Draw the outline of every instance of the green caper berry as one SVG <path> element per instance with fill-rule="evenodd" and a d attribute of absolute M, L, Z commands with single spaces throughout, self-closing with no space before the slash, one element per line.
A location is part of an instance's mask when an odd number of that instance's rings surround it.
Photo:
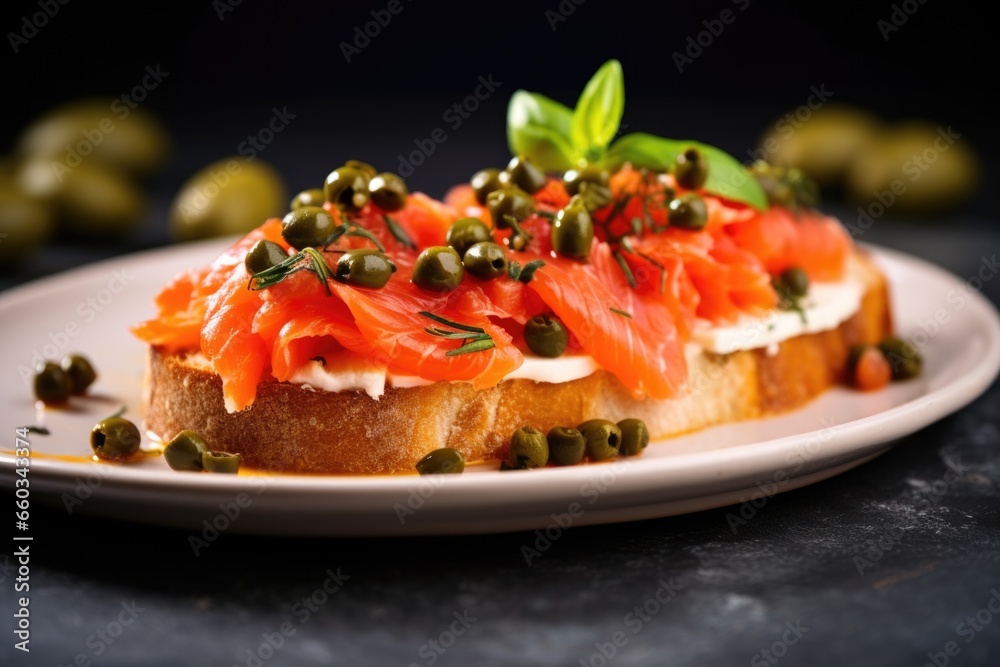
<path fill-rule="evenodd" d="M 892 370 L 893 380 L 905 380 L 919 376 L 922 371 L 923 360 L 917 351 L 907 342 L 897 337 L 888 337 L 877 345 L 888 361 Z"/>
<path fill-rule="evenodd" d="M 135 453 L 139 449 L 141 438 L 139 431 L 135 424 L 126 419 L 118 417 L 112 417 L 100 421 L 93 427 L 90 437 L 90 444 L 97 457 L 109 460 L 122 460 Z"/>
<path fill-rule="evenodd" d="M 618 455 L 622 440 L 622 431 L 615 423 L 602 419 L 592 419 L 580 424 L 577 428 L 586 440 L 588 457 L 593 461 L 600 461 L 609 459 Z"/>
<path fill-rule="evenodd" d="M 519 222 L 534 214 L 536 210 L 535 202 L 529 194 L 517 187 L 509 186 L 491 192 L 487 197 L 486 205 L 491 215 L 493 226 L 497 229 L 505 229 L 511 226 L 504 216 L 511 216 Z"/>
<path fill-rule="evenodd" d="M 381 209 L 390 212 L 404 208 L 409 191 L 403 179 L 395 174 L 387 172 L 375 175 L 369 183 L 370 196 L 373 203 Z"/>
<path fill-rule="evenodd" d="M 640 454 L 648 445 L 650 437 L 646 424 L 641 419 L 629 418 L 618 422 L 617 425 L 621 432 L 621 438 L 620 453 L 625 456 L 631 456 Z"/>
<path fill-rule="evenodd" d="M 381 288 L 388 282 L 391 276 L 396 270 L 395 264 L 383 253 L 374 249 L 355 249 L 343 253 L 338 260 L 334 277 L 339 281 L 353 286 L 375 288 Z"/>
<path fill-rule="evenodd" d="M 551 228 L 551 240 L 553 248 L 558 254 L 577 259 L 585 259 L 589 257 L 594 235 L 594 228 L 592 219 L 581 196 L 577 195 L 572 198 L 565 208 L 561 209 L 556 215 Z"/>
<path fill-rule="evenodd" d="M 501 170 L 490 168 L 481 170 L 475 173 L 470 180 L 477 202 L 481 205 L 485 205 L 489 194 L 494 191 L 500 189 L 503 185 L 500 179 Z"/>
<path fill-rule="evenodd" d="M 334 217 L 324 208 L 312 206 L 303 206 L 287 214 L 283 219 L 282 235 L 286 242 L 293 247 L 300 250 L 307 247 L 319 247 L 323 245 L 337 227 Z"/>
<path fill-rule="evenodd" d="M 431 452 L 418 461 L 416 465 L 416 470 L 420 475 L 435 474 L 458 474 L 464 472 L 465 462 L 463 455 L 457 450 L 450 448 L 441 448 Z"/>
<path fill-rule="evenodd" d="M 799 267 L 792 267 L 783 271 L 778 278 L 779 285 L 782 290 L 786 292 L 788 296 L 797 297 L 804 297 L 808 292 L 810 281 L 807 273 Z"/>
<path fill-rule="evenodd" d="M 205 440 L 195 432 L 188 430 L 183 430 L 171 439 L 164 449 L 163 453 L 165 461 L 170 468 L 177 471 L 203 471 L 203 455 L 210 450 Z"/>
<path fill-rule="evenodd" d="M 474 244 L 466 251 L 463 260 L 465 270 L 478 278 L 485 280 L 493 279 L 508 274 L 509 263 L 505 250 L 499 245 L 489 241 L 485 241 Z"/>
<path fill-rule="evenodd" d="M 411 279 L 414 284 L 424 289 L 440 292 L 450 291 L 458 287 L 464 276 L 464 268 L 461 260 L 455 249 L 445 246 L 434 246 L 424 250 L 417 258 Z"/>
<path fill-rule="evenodd" d="M 545 435 L 531 426 L 523 426 L 515 431 L 511 438 L 509 453 L 507 462 L 510 467 L 517 469 L 530 469 L 545 466 L 549 458 L 549 448 Z"/>
<path fill-rule="evenodd" d="M 524 338 L 529 348 L 538 355 L 550 358 L 556 358 L 563 354 L 568 344 L 568 333 L 561 320 L 553 316 L 537 316 L 529 319 L 524 328 Z"/>
<path fill-rule="evenodd" d="M 543 188 L 547 181 L 546 175 L 525 156 L 515 156 L 508 164 L 504 172 L 497 177 L 503 185 L 513 185 L 520 188 L 528 194 L 533 194 Z"/>
<path fill-rule="evenodd" d="M 263 239 L 254 243 L 254 244 L 247 253 L 244 262 L 247 271 L 250 275 L 254 275 L 275 266 L 288 258 L 288 254 L 281 245 L 269 240 Z"/>
<path fill-rule="evenodd" d="M 590 165 L 583 167 L 569 170 L 564 173 L 563 178 L 566 190 L 571 196 L 580 194 L 582 185 L 587 184 L 608 187 L 610 179 L 610 174 L 608 170 L 594 165 Z"/>
<path fill-rule="evenodd" d="M 494 241 L 490 228 L 478 218 L 467 217 L 457 220 L 450 226 L 446 235 L 446 244 L 455 249 L 458 254 L 463 257 L 469 248 L 476 243 L 487 241 Z"/>
<path fill-rule="evenodd" d="M 205 471 L 211 473 L 223 473 L 234 474 L 238 473 L 241 462 L 241 455 L 218 451 L 206 451 L 202 456 L 202 465 Z"/>
<path fill-rule="evenodd" d="M 687 190 L 696 190 L 703 187 L 708 177 L 708 164 L 701 151 L 692 146 L 677 156 L 674 167 L 674 177 L 679 186 Z"/>
<path fill-rule="evenodd" d="M 547 435 L 551 461 L 558 465 L 575 465 L 581 462 L 586 452 L 586 440 L 579 430 L 561 426 L 557 426 L 550 430 Z"/>
<path fill-rule="evenodd" d="M 84 394 L 86 390 L 96 379 L 97 375 L 91 363 L 86 357 L 76 354 L 71 354 L 63 358 L 61 362 L 62 369 L 67 373 L 71 381 L 72 389 L 72 393 L 77 395 Z"/>
<path fill-rule="evenodd" d="M 323 189 L 326 201 L 333 203 L 349 211 L 357 211 L 364 207 L 370 199 L 369 182 L 374 173 L 370 175 L 366 172 L 353 167 L 344 166 L 336 169 L 327 176 Z"/>
<path fill-rule="evenodd" d="M 704 199 L 696 193 L 686 193 L 675 199 L 671 200 L 668 206 L 668 218 L 670 226 L 691 230 L 700 230 L 707 224 L 708 216 L 707 208 Z"/>
<path fill-rule="evenodd" d="M 295 210 L 304 206 L 312 206 L 321 207 L 326 200 L 323 190 L 317 188 L 304 190 L 300 192 L 291 200 L 289 210 Z"/>
<path fill-rule="evenodd" d="M 73 382 L 69 374 L 59 365 L 53 362 L 48 361 L 40 363 L 36 368 L 33 384 L 35 398 L 48 405 L 56 405 L 66 403 L 73 390 Z"/>
<path fill-rule="evenodd" d="M 346 161 L 344 165 L 346 167 L 356 169 L 369 178 L 373 178 L 377 173 L 376 168 L 370 164 L 365 162 L 351 159 Z"/>

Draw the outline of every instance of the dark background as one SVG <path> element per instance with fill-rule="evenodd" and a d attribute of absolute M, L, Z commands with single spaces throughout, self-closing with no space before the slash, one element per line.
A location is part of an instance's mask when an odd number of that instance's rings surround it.
<path fill-rule="evenodd" d="M 292 191 L 317 185 L 330 170 L 349 158 L 361 158 L 388 169 L 437 127 L 445 127 L 449 138 L 408 181 L 435 197 L 483 166 L 502 164 L 507 158 L 504 119 L 508 95 L 521 86 L 572 104 L 587 79 L 606 58 L 619 58 L 625 67 L 627 101 L 624 122 L 629 129 L 718 144 L 744 160 L 762 131 L 783 113 L 805 102 L 813 84 L 834 92 L 832 100 L 868 107 L 888 120 L 919 117 L 954 128 L 974 145 L 987 162 L 986 184 L 994 177 L 995 152 L 991 78 L 996 62 L 991 24 L 971 2 L 909 2 L 913 15 L 885 40 L 876 22 L 891 18 L 892 2 L 844 4 L 715 0 L 703 3 L 625 3 L 600 0 L 484 3 L 401 1 L 403 10 L 347 64 L 339 47 L 388 3 L 253 2 L 246 0 L 220 15 L 219 2 L 67 3 L 15 56 L 6 38 L 0 56 L 9 98 L 0 111 L 0 153 L 10 150 L 18 133 L 31 119 L 57 103 L 94 94 L 117 96 L 139 83 L 145 66 L 159 64 L 169 75 L 143 105 L 163 117 L 176 142 L 170 167 L 149 184 L 162 206 L 154 207 L 145 232 L 130 240 L 134 247 L 164 241 L 166 203 L 188 175 L 213 159 L 234 154 L 240 142 L 266 125 L 275 106 L 297 116 L 259 156 L 282 171 Z M 448 130 L 441 114 L 475 90 L 480 74 L 503 84 L 457 131 Z M 735 21 L 680 73 L 671 58 L 725 9 L 735 12 Z M 14 2 L 0 10 L 0 29 L 15 31 L 38 4 Z M 958 213 L 987 214 L 991 202 L 981 194 Z M 574 11 L 552 29 L 546 13 L 562 6 Z"/>
<path fill-rule="evenodd" d="M 225 534 L 203 558 L 193 559 L 183 532 L 36 510 L 38 556 L 32 561 L 35 653 L 13 664 L 67 665 L 79 654 L 95 657 L 85 640 L 134 598 L 147 611 L 95 665 L 246 664 L 247 652 L 289 617 L 291 605 L 322 583 L 326 569 L 340 567 L 355 578 L 265 665 L 428 664 L 419 647 L 448 627 L 453 612 L 469 608 L 482 619 L 437 665 L 579 664 L 621 628 L 622 615 L 654 594 L 660 578 L 691 582 L 609 665 L 747 665 L 798 619 L 811 629 L 780 665 L 919 665 L 957 639 L 956 625 L 985 606 L 1000 581 L 1000 469 L 997 462 L 999 386 L 969 408 L 903 440 L 889 455 L 830 481 L 772 498 L 746 530 L 733 535 L 725 508 L 690 516 L 569 531 L 534 568 L 526 568 L 518 553 L 533 534 L 418 540 L 272 540 Z M 997 248 L 995 178 L 995 27 L 972 3 L 927 0 L 887 42 L 875 22 L 892 14 L 892 3 L 751 2 L 745 12 L 727 0 L 696 3 L 633 3 L 587 0 L 552 31 L 545 14 L 560 2 L 403 2 L 405 9 L 348 64 L 338 46 L 387 4 L 243 1 L 220 19 L 212 3 L 100 3 L 72 0 L 15 56 L 5 38 L 0 57 L 6 94 L 0 108 L 0 155 L 10 150 L 23 126 L 55 104 L 84 96 L 121 94 L 140 82 L 147 64 L 171 73 L 143 105 L 163 118 L 175 142 L 171 164 L 147 183 L 153 205 L 142 230 L 119 244 L 58 243 L 18 272 L 0 278 L 3 287 L 107 255 L 166 242 L 167 206 L 179 186 L 196 168 L 236 152 L 239 142 L 266 125 L 275 106 L 297 116 L 260 156 L 283 172 L 291 190 L 317 186 L 329 170 L 351 157 L 388 169 L 443 122 L 441 115 L 489 74 L 503 85 L 407 180 L 435 197 L 479 168 L 507 160 L 504 119 L 509 94 L 521 86 L 571 104 L 590 74 L 607 58 L 618 57 L 625 67 L 627 129 L 715 143 L 743 159 L 773 119 L 807 100 L 810 86 L 824 84 L 837 101 L 864 105 L 889 120 L 918 117 L 955 128 L 975 145 L 986 169 L 980 194 L 944 219 L 917 222 L 888 215 L 864 239 L 904 248 L 968 277 Z M 670 58 L 725 8 L 735 9 L 737 19 L 681 74 Z M 997 665 L 1000 622 L 993 620 L 949 664 Z M 38 4 L 8 2 L 0 10 L 0 30 L 14 30 Z M 942 496 L 929 491 L 957 459 L 967 470 Z M 859 574 L 854 557 L 874 558 L 873 567 Z M 849 215 L 850 208 L 834 199 L 827 210 Z M 984 294 L 996 304 L 999 286 L 989 282 Z M 9 634 L 0 646 L 1 663 L 11 654 Z M 7 601 L 10 582 L 5 569 L 0 580 Z"/>

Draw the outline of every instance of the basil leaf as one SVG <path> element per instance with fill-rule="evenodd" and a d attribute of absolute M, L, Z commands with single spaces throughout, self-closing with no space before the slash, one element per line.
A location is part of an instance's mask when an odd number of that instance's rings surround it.
<path fill-rule="evenodd" d="M 594 75 L 587 84 L 578 101 L 573 113 L 571 133 L 572 144 L 575 149 L 590 159 L 598 157 L 602 154 L 619 130 L 624 108 L 624 84 L 622 67 L 619 61 L 613 59 L 606 62 Z"/>
<path fill-rule="evenodd" d="M 698 148 L 705 157 L 708 165 L 708 178 L 703 189 L 708 192 L 732 201 L 745 203 L 760 210 L 768 210 L 768 199 L 756 178 L 736 159 L 720 149 L 695 141 L 669 139 L 643 133 L 634 133 L 622 137 L 611 146 L 604 158 L 604 163 L 613 170 L 628 161 L 637 167 L 643 167 L 659 171 L 670 171 L 678 155 L 691 146 Z"/>
<path fill-rule="evenodd" d="M 525 155 L 540 168 L 545 171 L 562 171 L 575 167 L 578 160 L 570 138 L 573 113 L 569 108 L 542 95 L 518 89 L 510 98 L 507 115 L 507 131 L 509 148 L 513 155 Z"/>

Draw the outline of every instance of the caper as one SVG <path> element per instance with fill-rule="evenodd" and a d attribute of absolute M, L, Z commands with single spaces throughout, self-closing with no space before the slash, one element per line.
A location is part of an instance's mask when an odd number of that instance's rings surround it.
<path fill-rule="evenodd" d="M 531 426 L 523 426 L 515 431 L 511 438 L 509 453 L 507 462 L 510 467 L 516 469 L 530 469 L 544 466 L 549 460 L 549 448 L 545 435 Z"/>
<path fill-rule="evenodd" d="M 208 451 L 202 454 L 202 465 L 205 471 L 211 473 L 224 473 L 233 474 L 238 473 L 241 462 L 241 455 L 237 454 L 218 451 Z"/>
<path fill-rule="evenodd" d="M 0 188 L 0 263 L 7 270 L 11 270 L 27 260 L 44 245 L 51 236 L 55 226 L 55 211 L 53 207 L 43 202 L 31 199 L 15 188 L 6 191 L 4 183 Z"/>
<path fill-rule="evenodd" d="M 47 361 L 41 363 L 36 367 L 33 385 L 35 397 L 48 405 L 55 405 L 65 403 L 73 391 L 73 382 L 69 374 L 59 365 L 53 362 Z"/>
<path fill-rule="evenodd" d="M 68 375 L 71 381 L 72 387 L 72 393 L 77 395 L 84 394 L 86 390 L 96 379 L 97 375 L 91 363 L 86 357 L 76 354 L 71 354 L 64 357 L 61 362 L 61 367 Z"/>
<path fill-rule="evenodd" d="M 558 254 L 577 259 L 585 259 L 589 257 L 594 235 L 594 228 L 592 219 L 581 196 L 577 195 L 573 197 L 567 205 L 557 213 L 551 228 L 551 240 L 553 248 Z"/>
<path fill-rule="evenodd" d="M 262 239 L 253 244 L 245 257 L 244 264 L 248 273 L 252 276 L 275 266 L 288 258 L 288 254 L 282 246 L 270 240 Z"/>
<path fill-rule="evenodd" d="M 564 173 L 563 178 L 566 190 L 571 196 L 580 194 L 581 185 L 586 184 L 592 184 L 606 187 L 609 185 L 610 175 L 607 169 L 594 165 L 586 166 L 569 170 Z"/>
<path fill-rule="evenodd" d="M 618 456 L 622 441 L 622 432 L 618 425 L 610 421 L 602 419 L 592 419 L 580 424 L 577 428 L 586 440 L 588 457 L 593 461 L 601 461 Z"/>
<path fill-rule="evenodd" d="M 500 178 L 501 171 L 497 169 L 490 168 L 477 171 L 470 180 L 476 199 L 480 205 L 485 205 L 487 202 L 487 198 L 490 193 L 501 188 L 502 184 Z"/>
<path fill-rule="evenodd" d="M 511 159 L 506 168 L 498 177 L 502 185 L 513 185 L 520 188 L 529 194 L 533 194 L 544 187 L 547 181 L 546 175 L 525 156 L 516 156 Z"/>
<path fill-rule="evenodd" d="M 421 252 L 415 263 L 411 280 L 419 287 L 433 291 L 444 292 L 455 289 L 460 284 L 464 274 L 463 264 L 457 252 L 453 248 L 445 246 L 432 246 Z"/>
<path fill-rule="evenodd" d="M 42 161 L 36 158 L 22 164 L 17 175 L 17 184 L 26 196 L 51 206 L 57 217 L 63 237 L 69 234 L 98 239 L 121 238 L 133 230 L 143 217 L 146 207 L 145 197 L 136 184 L 126 177 L 124 173 L 109 168 L 96 161 L 79 163 L 73 168 L 58 169 L 59 162 Z M 204 201 L 199 204 L 205 208 Z"/>
<path fill-rule="evenodd" d="M 90 443 L 93 450 L 99 458 L 111 460 L 122 460 L 138 451 L 141 439 L 137 426 L 129 420 L 118 417 L 111 417 L 100 421 L 93 427 L 90 437 Z"/>
<path fill-rule="evenodd" d="M 203 469 L 203 455 L 209 451 L 209 447 L 205 440 L 195 432 L 188 430 L 182 430 L 166 446 L 163 453 L 165 461 L 171 469 L 179 471 L 199 471 Z"/>
<path fill-rule="evenodd" d="M 395 174 L 387 172 L 375 175 L 369 183 L 370 196 L 373 203 L 384 211 L 395 211 L 404 207 L 409 191 L 403 179 Z"/>
<path fill-rule="evenodd" d="M 707 208 L 704 199 L 696 193 L 686 193 L 675 199 L 671 200 L 668 206 L 668 218 L 670 226 L 691 230 L 700 230 L 707 224 L 708 216 Z"/>
<path fill-rule="evenodd" d="M 923 360 L 917 351 L 907 342 L 897 337 L 889 337 L 882 341 L 878 346 L 890 364 L 894 380 L 904 380 L 919 376 L 922 370 Z"/>
<path fill-rule="evenodd" d="M 344 165 L 345 167 L 352 168 L 359 171 L 370 179 L 374 177 L 377 173 L 377 169 L 370 164 L 365 162 L 351 159 L 346 161 Z"/>
<path fill-rule="evenodd" d="M 321 207 L 326 200 L 322 189 L 315 188 L 301 191 L 290 201 L 289 210 L 295 210 L 304 206 L 312 206 Z"/>
<path fill-rule="evenodd" d="M 536 210 L 535 202 L 529 194 L 517 187 L 511 186 L 492 191 L 487 197 L 486 205 L 491 215 L 494 227 L 498 229 L 507 229 L 510 225 L 505 216 L 511 216 L 519 222 L 534 214 Z"/>
<path fill-rule="evenodd" d="M 550 458 L 556 465 L 574 465 L 580 463 L 586 451 L 586 440 L 579 430 L 561 426 L 557 426 L 550 430 L 547 435 L 550 454 Z"/>
<path fill-rule="evenodd" d="M 441 448 L 431 452 L 418 461 L 416 465 L 416 469 L 420 475 L 435 474 L 458 474 L 464 471 L 465 463 L 463 455 L 457 450 L 450 448 Z"/>
<path fill-rule="evenodd" d="M 313 206 L 303 206 L 287 214 L 283 219 L 282 236 L 288 244 L 299 250 L 308 247 L 319 247 L 324 245 L 326 241 L 336 229 L 337 224 L 333 216 L 324 208 Z"/>
<path fill-rule="evenodd" d="M 288 201 L 285 184 L 280 174 L 260 158 L 249 161 L 244 157 L 233 157 L 210 164 L 189 179 L 177 195 L 172 204 L 169 223 L 172 237 L 180 241 L 233 234 L 244 234 L 261 225 L 267 218 L 284 215 Z"/>
<path fill-rule="evenodd" d="M 323 189 L 326 201 L 336 204 L 349 211 L 357 211 L 364 207 L 370 199 L 369 184 L 371 177 L 366 172 L 354 167 L 345 166 L 336 169 L 327 176 Z"/>
<path fill-rule="evenodd" d="M 487 241 L 494 241 L 491 231 L 487 225 L 477 218 L 466 217 L 455 221 L 448 230 L 446 236 L 446 244 L 454 248 L 459 255 L 464 257 L 467 250 L 476 243 Z"/>
<path fill-rule="evenodd" d="M 380 288 L 385 285 L 396 270 L 395 264 L 383 253 L 374 249 L 353 249 L 342 254 L 337 263 L 335 274 L 336 279 L 347 284 L 361 287 Z"/>
<path fill-rule="evenodd" d="M 538 355 L 551 358 L 556 358 L 563 354 L 568 344 L 568 333 L 561 320 L 553 316 L 535 316 L 528 320 L 524 328 L 524 337 L 529 348 Z"/>
<path fill-rule="evenodd" d="M 784 295 L 795 297 L 802 297 L 807 294 L 809 287 L 809 278 L 807 273 L 800 267 L 790 267 L 782 272 L 778 278 L 779 291 L 784 292 Z"/>
<path fill-rule="evenodd" d="M 644 421 L 634 418 L 629 418 L 618 422 L 617 425 L 621 432 L 621 438 L 620 453 L 625 456 L 631 456 L 640 454 L 642 450 L 647 447 L 650 439 L 648 429 Z"/>
<path fill-rule="evenodd" d="M 121 105 L 121 99 L 90 98 L 65 104 L 45 114 L 31 124 L 21 137 L 18 146 L 20 154 L 39 157 L 48 162 L 53 159 L 60 160 L 66 165 L 80 165 L 80 159 L 107 167 L 117 172 L 126 171 L 135 174 L 147 174 L 161 167 L 169 154 L 170 140 L 161 122 L 145 109 L 145 105 L 135 105 L 129 102 L 129 109 Z"/>
<path fill-rule="evenodd" d="M 463 263 L 466 271 L 480 279 L 488 280 L 502 276 L 508 272 L 509 263 L 505 250 L 499 245 L 489 241 L 483 241 L 475 244 L 466 251 L 463 259 Z"/>
<path fill-rule="evenodd" d="M 673 173 L 678 186 L 687 190 L 696 190 L 703 187 L 708 177 L 708 163 L 701 151 L 694 147 L 690 147 L 676 157 Z"/>

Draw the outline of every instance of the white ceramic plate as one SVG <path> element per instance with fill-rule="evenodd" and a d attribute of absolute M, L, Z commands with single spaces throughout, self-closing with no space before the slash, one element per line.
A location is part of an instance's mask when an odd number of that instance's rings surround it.
<path fill-rule="evenodd" d="M 30 490 L 32 502 L 44 502 L 70 511 L 198 530 L 209 543 L 216 529 L 261 534 L 326 535 L 376 535 L 474 533 L 546 528 L 554 535 L 567 526 L 636 520 L 696 511 L 764 497 L 819 481 L 866 462 L 889 448 L 895 439 L 918 430 L 969 403 L 989 386 L 1000 368 L 1000 321 L 994 308 L 959 279 L 930 264 L 896 252 L 871 248 L 891 281 L 897 329 L 920 346 L 926 361 L 923 377 L 870 394 L 835 388 L 801 410 L 784 416 L 717 427 L 652 444 L 641 457 L 608 464 L 501 473 L 492 468 L 472 467 L 460 476 L 230 476 L 173 472 L 158 458 L 119 467 L 87 461 L 89 428 L 124 403 L 137 421 L 145 348 L 127 332 L 128 325 L 152 315 L 152 297 L 177 270 L 210 261 L 226 244 L 210 241 L 125 256 L 48 278 L 0 295 L 0 319 L 3 323 L 0 365 L 5 379 L 0 388 L 4 442 L 0 443 L 0 482 L 6 490 L 15 486 L 15 428 L 37 422 L 29 385 L 33 356 L 57 357 L 69 351 L 82 351 L 93 360 L 101 375 L 89 399 L 74 399 L 72 410 L 46 412 L 45 418 L 52 435 L 31 434 Z"/>

